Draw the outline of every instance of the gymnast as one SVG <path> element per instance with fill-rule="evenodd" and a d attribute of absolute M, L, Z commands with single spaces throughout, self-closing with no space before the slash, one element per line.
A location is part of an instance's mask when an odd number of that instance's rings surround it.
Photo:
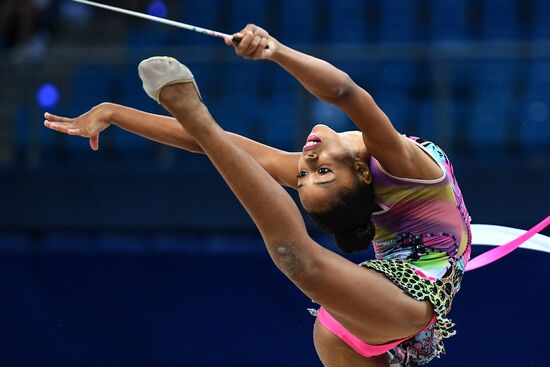
<path fill-rule="evenodd" d="M 156 57 L 145 60 L 138 67 L 145 91 L 171 113 L 174 118 L 151 114 L 111 103 L 103 103 L 74 119 L 45 113 L 45 126 L 56 131 L 89 138 L 92 149 L 99 149 L 99 134 L 112 124 L 158 142 L 207 155 L 255 222 L 274 263 L 303 293 L 319 304 L 313 335 L 316 351 L 325 367 L 390 366 L 410 367 L 425 364 L 444 353 L 443 339 L 454 335 L 453 324 L 447 317 L 470 256 L 471 244 L 470 219 L 450 163 L 444 152 L 432 142 L 399 134 L 370 95 L 345 73 L 326 62 L 283 45 L 261 28 L 251 24 L 235 35 L 240 39 L 239 44 L 226 41 L 241 56 L 248 59 L 273 61 L 285 69 L 316 97 L 338 107 L 351 118 L 359 130 L 337 133 L 325 125 L 316 125 L 307 138 L 302 152 L 285 152 L 223 130 L 216 122 L 203 102 L 191 71 L 175 60 L 167 57 Z M 357 265 L 317 244 L 308 234 L 302 217 L 295 203 L 281 185 L 297 189 L 301 203 L 314 222 L 333 235 L 338 246 L 345 252 L 360 251 L 373 244 L 376 258 Z"/>

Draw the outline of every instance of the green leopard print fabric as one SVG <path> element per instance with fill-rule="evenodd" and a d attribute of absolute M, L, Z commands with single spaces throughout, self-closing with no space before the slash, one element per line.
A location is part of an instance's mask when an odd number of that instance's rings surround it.
<path fill-rule="evenodd" d="M 455 336 L 454 323 L 446 317 L 450 310 L 454 296 L 459 290 L 464 271 L 461 261 L 447 258 L 447 269 L 443 276 L 436 279 L 425 276 L 421 269 L 415 266 L 412 261 L 398 259 L 380 260 L 369 260 L 360 265 L 380 272 L 414 299 L 419 301 L 428 300 L 432 305 L 437 319 L 436 323 L 420 333 L 398 345 L 392 352 L 392 363 L 404 367 L 412 367 L 425 364 L 445 353 L 443 339 Z"/>

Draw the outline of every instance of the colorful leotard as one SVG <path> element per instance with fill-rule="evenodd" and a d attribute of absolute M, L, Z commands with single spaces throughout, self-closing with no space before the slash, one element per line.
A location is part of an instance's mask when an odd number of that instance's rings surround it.
<path fill-rule="evenodd" d="M 395 177 L 388 173 L 373 156 L 370 163 L 376 199 L 382 210 L 373 214 L 372 219 L 377 230 L 373 244 L 377 260 L 366 261 L 362 265 L 379 271 L 417 300 L 429 300 L 433 306 L 437 321 L 432 327 L 398 345 L 393 351 L 401 366 L 412 366 L 424 364 L 444 352 L 443 339 L 456 334 L 451 328 L 455 325 L 446 317 L 451 308 L 453 298 L 459 289 L 463 274 L 471 252 L 470 218 L 467 210 L 450 161 L 441 148 L 431 142 L 414 137 L 408 137 L 438 163 L 442 170 L 442 176 L 434 180 L 419 180 Z"/>
<path fill-rule="evenodd" d="M 466 261 L 469 256 L 471 237 L 469 226 L 470 219 L 459 187 L 454 175 L 453 168 L 445 153 L 433 143 L 410 137 L 416 144 L 433 158 L 441 168 L 443 172 L 440 178 L 432 180 L 424 180 L 395 177 L 385 171 L 378 160 L 372 157 L 370 164 L 374 185 L 376 201 L 383 210 L 373 213 L 372 219 L 376 228 L 376 236 L 373 243 L 377 259 L 408 258 L 413 257 L 414 248 L 409 242 L 419 243 L 427 249 L 444 252 L 450 257 L 458 259 L 463 257 Z M 445 268 L 441 265 L 424 267 L 430 270 L 429 274 L 436 278 L 440 277 Z"/>
<path fill-rule="evenodd" d="M 393 347 L 392 352 L 392 365 L 411 367 L 427 363 L 444 352 L 443 339 L 454 335 L 453 324 L 447 317 L 454 295 L 458 292 L 465 267 L 470 255 L 471 245 L 470 219 L 450 163 L 445 153 L 433 143 L 414 137 L 408 137 L 433 159 L 440 166 L 442 173 L 440 178 L 432 180 L 409 179 L 396 177 L 388 173 L 373 156 L 370 161 L 376 202 L 382 209 L 371 216 L 376 228 L 376 234 L 373 242 L 376 258 L 360 264 L 383 274 L 416 300 L 429 300 L 434 310 L 436 321 L 414 336 Z"/>

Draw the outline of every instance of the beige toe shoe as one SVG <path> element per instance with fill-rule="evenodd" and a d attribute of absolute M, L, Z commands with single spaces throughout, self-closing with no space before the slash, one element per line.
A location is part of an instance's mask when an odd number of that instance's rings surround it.
<path fill-rule="evenodd" d="M 174 84 L 192 82 L 200 99 L 202 100 L 198 87 L 190 70 L 174 58 L 163 56 L 155 56 L 142 61 L 138 67 L 139 75 L 143 83 L 143 87 L 148 96 L 150 97 L 160 104 L 159 97 L 161 89 L 166 86 Z"/>

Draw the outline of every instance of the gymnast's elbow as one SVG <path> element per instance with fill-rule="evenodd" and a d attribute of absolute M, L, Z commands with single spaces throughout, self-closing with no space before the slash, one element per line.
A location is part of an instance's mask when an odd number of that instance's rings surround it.
<path fill-rule="evenodd" d="M 348 74 L 344 72 L 341 72 L 341 76 L 338 78 L 338 82 L 334 84 L 334 85 L 323 99 L 326 102 L 337 105 L 341 102 L 345 100 L 352 94 L 356 84 Z"/>

